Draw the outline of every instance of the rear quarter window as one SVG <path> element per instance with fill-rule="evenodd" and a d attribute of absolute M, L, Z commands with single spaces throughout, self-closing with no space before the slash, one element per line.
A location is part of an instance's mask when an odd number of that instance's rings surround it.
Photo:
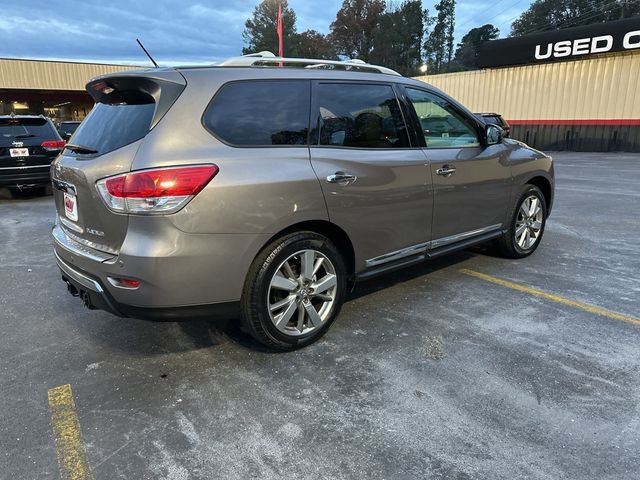
<path fill-rule="evenodd" d="M 305 80 L 261 80 L 259 81 L 241 81 L 226 84 L 217 92 L 204 114 L 203 123 L 208 130 L 225 143 L 235 146 L 268 146 L 307 145 L 309 122 L 310 96 L 310 82 Z"/>

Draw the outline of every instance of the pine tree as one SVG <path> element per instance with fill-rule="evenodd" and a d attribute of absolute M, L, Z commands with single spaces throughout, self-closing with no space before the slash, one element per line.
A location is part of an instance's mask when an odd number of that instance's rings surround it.
<path fill-rule="evenodd" d="M 344 0 L 341 8 L 337 13 L 335 21 L 331 25 L 330 38 L 338 53 L 350 58 L 358 58 L 369 63 L 374 44 L 374 35 L 380 18 L 385 8 L 385 0 Z"/>
<path fill-rule="evenodd" d="M 252 18 L 248 19 L 245 23 L 245 29 L 243 33 L 243 38 L 246 44 L 242 51 L 243 54 L 255 53 L 267 50 L 277 55 L 278 49 L 278 38 L 276 29 L 277 25 L 278 7 L 280 2 L 282 5 L 282 11 L 283 33 L 284 55 L 290 57 L 298 55 L 298 37 L 296 31 L 296 15 L 293 9 L 289 8 L 287 0 L 264 0 L 255 7 Z"/>
<path fill-rule="evenodd" d="M 427 61 L 429 65 L 429 71 L 432 73 L 442 73 L 449 70 L 453 56 L 454 46 L 455 8 L 455 0 L 440 0 L 435 7 L 437 14 L 435 21 L 434 27 L 425 44 L 425 49 Z"/>

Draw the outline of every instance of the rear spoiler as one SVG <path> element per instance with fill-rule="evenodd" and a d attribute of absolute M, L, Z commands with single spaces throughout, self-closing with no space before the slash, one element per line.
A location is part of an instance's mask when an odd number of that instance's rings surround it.
<path fill-rule="evenodd" d="M 104 75 L 93 78 L 86 84 L 86 89 L 96 103 L 114 104 L 119 103 L 155 103 L 156 107 L 150 128 L 154 127 L 166 113 L 183 91 L 187 83 L 183 75 L 174 69 L 155 69 L 151 70 L 137 70 Z"/>

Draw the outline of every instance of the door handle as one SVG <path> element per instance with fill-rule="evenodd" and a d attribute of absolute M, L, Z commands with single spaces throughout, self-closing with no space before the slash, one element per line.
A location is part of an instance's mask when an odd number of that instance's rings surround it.
<path fill-rule="evenodd" d="M 456 168 L 451 166 L 445 165 L 443 167 L 436 170 L 436 174 L 441 176 L 448 177 L 452 175 L 456 172 Z"/>
<path fill-rule="evenodd" d="M 344 186 L 351 184 L 357 180 L 357 176 L 340 171 L 326 177 L 326 180 L 330 183 L 335 183 Z"/>

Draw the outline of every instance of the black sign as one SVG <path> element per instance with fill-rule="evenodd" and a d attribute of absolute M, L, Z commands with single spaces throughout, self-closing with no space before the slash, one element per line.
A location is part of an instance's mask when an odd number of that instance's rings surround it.
<path fill-rule="evenodd" d="M 640 49 L 640 16 L 622 20 L 552 31 L 524 36 L 486 42 L 481 48 L 478 61 L 479 68 L 485 68 L 572 60 L 605 53 Z"/>

